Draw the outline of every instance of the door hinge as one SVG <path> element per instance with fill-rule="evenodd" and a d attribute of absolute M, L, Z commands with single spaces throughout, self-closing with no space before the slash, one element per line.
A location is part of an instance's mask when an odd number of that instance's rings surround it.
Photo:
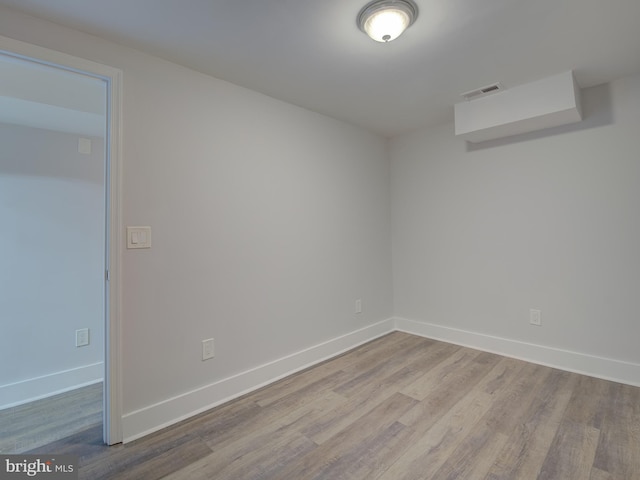
<path fill-rule="evenodd" d="M 108 281 L 110 280 L 110 272 L 107 268 L 107 270 L 105 270 L 105 280 Z"/>

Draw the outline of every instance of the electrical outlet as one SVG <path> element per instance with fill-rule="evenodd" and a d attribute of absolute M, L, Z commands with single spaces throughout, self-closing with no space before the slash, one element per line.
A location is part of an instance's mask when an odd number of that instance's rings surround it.
<path fill-rule="evenodd" d="M 214 338 L 209 338 L 211 339 L 206 339 L 202 341 L 202 361 L 207 360 L 214 357 L 215 356 L 214 349 Z"/>
<path fill-rule="evenodd" d="M 539 310 L 534 309 L 530 309 L 530 324 L 533 325 L 537 326 L 541 326 L 541 311 Z"/>
<path fill-rule="evenodd" d="M 76 347 L 79 347 L 89 345 L 89 329 L 87 328 L 82 328 L 84 329 L 80 329 L 76 330 Z"/>
<path fill-rule="evenodd" d="M 354 310 L 356 314 L 362 313 L 362 301 L 361 299 L 357 299 L 356 301 L 355 299 L 355 310 Z"/>

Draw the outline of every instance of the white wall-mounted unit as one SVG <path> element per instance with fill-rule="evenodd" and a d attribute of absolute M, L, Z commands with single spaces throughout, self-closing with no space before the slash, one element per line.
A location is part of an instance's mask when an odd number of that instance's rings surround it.
<path fill-rule="evenodd" d="M 455 104 L 455 135 L 471 142 L 478 142 L 510 136 L 581 121 L 582 115 L 580 104 L 580 90 L 571 71 L 509 89 L 487 96 Z"/>

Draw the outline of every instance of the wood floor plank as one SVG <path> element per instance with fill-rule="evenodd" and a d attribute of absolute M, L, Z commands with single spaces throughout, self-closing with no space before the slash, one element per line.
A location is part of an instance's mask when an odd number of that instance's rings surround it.
<path fill-rule="evenodd" d="M 297 391 L 293 391 L 264 407 L 259 407 L 260 411 L 254 412 L 248 417 L 236 417 L 232 423 L 215 422 L 211 423 L 207 431 L 200 434 L 212 449 L 216 444 L 220 444 L 237 435 L 250 434 L 254 430 L 278 421 L 284 415 L 299 408 L 310 405 L 313 400 L 323 395 L 337 385 L 343 382 L 347 376 L 346 372 L 339 371 L 315 382 L 305 385 Z M 220 420 L 225 420 L 223 415 Z"/>
<path fill-rule="evenodd" d="M 318 478 L 327 478 L 339 480 L 367 480 L 377 478 L 389 468 L 402 451 L 406 451 L 406 446 L 413 436 L 413 431 L 409 428 L 395 421 L 391 426 L 381 431 L 369 440 L 367 446 L 356 451 L 351 448 L 331 466 L 319 473 Z"/>
<path fill-rule="evenodd" d="M 503 372 L 487 384 L 483 392 L 493 395 L 494 399 L 489 410 L 477 423 L 467 437 L 459 441 L 459 445 L 434 475 L 433 479 L 483 478 L 492 466 L 521 415 L 531 401 L 532 391 L 536 391 L 549 373 L 549 369 L 511 359 L 505 359 Z"/>
<path fill-rule="evenodd" d="M 409 355 L 405 357 L 401 367 L 392 371 L 379 370 L 377 375 L 366 382 L 360 383 L 355 391 L 350 389 L 346 391 L 340 387 L 335 391 L 340 391 L 352 398 L 359 398 L 371 396 L 388 389 L 395 391 L 401 391 L 426 373 L 435 368 L 458 351 L 460 347 L 455 346 L 438 342 L 425 348 L 421 348 L 417 355 Z"/>
<path fill-rule="evenodd" d="M 81 466 L 81 477 L 89 479 L 102 479 L 121 478 L 126 475 L 126 472 L 143 464 L 153 465 L 155 459 L 166 455 L 173 450 L 180 450 L 184 445 L 191 444 L 195 440 L 204 443 L 195 433 L 186 432 L 176 435 L 169 428 L 150 436 L 124 445 L 120 444 L 108 448 L 102 456 L 94 456 L 86 463 Z"/>
<path fill-rule="evenodd" d="M 211 449 L 199 438 L 196 437 L 147 460 L 124 468 L 117 472 L 109 472 L 106 476 L 98 477 L 91 470 L 83 470 L 82 478 L 94 480 L 107 480 L 116 476 L 120 480 L 152 480 L 166 477 L 168 475 L 196 462 L 211 453 Z"/>
<path fill-rule="evenodd" d="M 264 444 L 259 448 L 239 457 L 233 457 L 223 464 L 212 463 L 210 457 L 206 457 L 165 477 L 164 480 L 208 480 L 212 479 L 221 480 L 225 479 L 236 480 L 242 479 L 279 478 L 277 472 L 286 465 L 317 447 L 312 441 L 299 434 L 293 434 L 285 436 L 279 436 Z"/>
<path fill-rule="evenodd" d="M 0 453 L 23 453 L 93 427 L 102 424 L 102 383 L 97 383 L 67 392 L 6 409 L 0 411 Z"/>
<path fill-rule="evenodd" d="M 564 421 L 587 425 L 599 429 L 602 424 L 603 418 L 606 413 L 607 405 L 607 392 L 611 383 L 603 380 L 585 376 L 578 376 L 570 402 L 564 416 Z"/>
<path fill-rule="evenodd" d="M 442 415 L 470 392 L 476 389 L 483 389 L 488 381 L 498 381 L 510 364 L 509 359 L 502 358 L 496 355 L 484 358 L 491 359 L 491 363 L 477 363 L 473 361 L 477 356 L 473 357 L 460 365 L 459 369 L 447 372 L 442 381 L 432 383 L 430 391 L 414 408 L 401 418 L 400 422 L 408 426 L 418 423 L 424 428 L 429 426 Z M 406 392 L 415 392 L 414 388 L 404 389 L 400 392 L 407 394 Z M 421 390 L 424 384 L 424 377 L 418 380 Z M 447 371 L 450 365 L 444 365 Z M 433 371 L 440 371 L 437 366 Z M 434 377 L 440 377 L 437 373 Z"/>
<path fill-rule="evenodd" d="M 488 385 L 485 391 L 494 395 L 495 400 L 490 410 L 483 420 L 492 431 L 507 435 L 511 435 L 535 400 L 536 394 L 540 389 L 551 373 L 551 369 L 511 359 L 506 365 L 512 369 L 506 370 L 504 374 Z"/>
<path fill-rule="evenodd" d="M 430 347 L 422 354 L 421 359 L 410 363 L 403 368 L 385 377 L 379 378 L 377 382 L 368 382 L 357 392 L 351 392 L 351 396 L 345 404 L 328 413 L 323 417 L 301 432 L 319 444 L 323 443 L 344 429 L 348 427 L 354 422 L 374 408 L 382 401 L 396 393 L 403 387 L 446 358 L 454 353 L 457 349 L 441 345 Z"/>
<path fill-rule="evenodd" d="M 287 402 L 296 401 L 305 391 L 307 395 L 312 396 L 317 392 L 332 389 L 349 379 L 350 375 L 340 370 L 330 369 L 323 365 L 319 367 L 322 374 L 318 375 L 315 369 L 309 370 L 306 375 L 300 376 L 293 382 L 279 382 L 274 385 L 274 395 L 260 391 L 256 392 L 257 404 L 264 407 L 277 403 L 281 405 Z"/>
<path fill-rule="evenodd" d="M 568 405 L 564 413 L 562 420 L 539 475 L 540 479 L 568 478 L 568 480 L 589 478 L 596 452 L 604 410 L 603 400 L 607 382 L 583 376 L 578 378 Z"/>
<path fill-rule="evenodd" d="M 344 383 L 335 388 L 336 392 L 346 396 L 357 394 L 378 384 L 381 378 L 385 378 L 393 374 L 415 360 L 424 355 L 425 350 L 432 346 L 434 342 L 426 339 L 422 339 L 423 341 L 416 342 L 412 345 L 408 345 L 402 349 L 390 354 L 381 362 L 367 366 L 362 373 L 356 375 Z"/>
<path fill-rule="evenodd" d="M 286 436 L 295 436 L 308 425 L 314 423 L 321 416 L 333 410 L 345 402 L 345 398 L 333 392 L 328 392 L 321 397 L 316 398 L 312 402 L 284 415 L 280 418 L 259 428 L 255 427 L 249 435 L 237 435 L 223 443 L 210 443 L 213 451 L 207 458 L 207 463 L 221 470 L 231 462 L 241 458 L 246 459 L 266 445 L 270 445 L 281 439 L 286 440 Z"/>
<path fill-rule="evenodd" d="M 463 367 L 479 356 L 482 352 L 466 349 L 460 349 L 444 361 L 435 367 L 426 372 L 419 378 L 406 387 L 401 390 L 401 392 L 418 400 L 424 399 L 428 394 L 432 392 L 437 385 L 441 384 L 443 380 L 453 373 L 461 371 Z"/>
<path fill-rule="evenodd" d="M 255 403 L 250 395 L 247 395 L 185 420 L 168 428 L 176 435 L 194 434 L 204 436 L 214 431 L 219 437 L 225 437 L 234 435 L 235 429 L 252 422 L 262 417 L 263 409 Z M 151 435 L 162 434 L 162 430 L 161 432 Z"/>
<path fill-rule="evenodd" d="M 511 359 L 499 357 L 491 369 L 485 364 L 485 370 L 477 381 L 472 393 L 456 396 L 453 391 L 449 391 L 448 398 L 454 398 L 453 403 L 435 392 L 428 396 L 407 414 L 400 418 L 400 422 L 414 429 L 415 434 L 406 450 L 379 478 L 383 480 L 430 478 L 443 465 L 462 440 L 471 432 L 475 424 L 490 410 L 494 396 L 484 390 L 491 384 L 495 390 L 497 382 L 505 382 L 509 379 L 503 374 L 514 364 Z M 416 417 L 416 412 L 422 413 Z M 456 387 L 461 387 L 455 382 Z"/>
<path fill-rule="evenodd" d="M 486 480 L 504 480 L 537 478 L 560 424 L 562 417 L 571 398 L 574 386 L 578 376 L 553 369 L 541 388 L 536 392 L 534 399 L 511 435 L 505 447 L 486 476 Z"/>
<path fill-rule="evenodd" d="M 259 389 L 251 394 L 253 401 L 261 407 L 267 406 L 303 388 L 319 382 L 326 378 L 330 378 L 343 371 L 331 362 L 324 362 L 324 363 L 297 373 L 278 381 L 266 387 Z"/>
<path fill-rule="evenodd" d="M 448 457 L 444 464 L 431 476 L 431 480 L 451 480 L 469 478 L 482 478 L 488 471 L 491 467 L 495 459 L 508 440 L 508 436 L 504 434 L 492 431 L 485 427 L 477 426 Z"/>
<path fill-rule="evenodd" d="M 94 459 L 106 457 L 111 450 L 103 444 L 103 431 L 102 424 L 100 424 L 69 436 L 31 450 L 25 453 L 36 454 L 49 454 L 49 453 L 78 455 L 79 463 L 80 467 L 87 464 Z"/>
<path fill-rule="evenodd" d="M 442 343 L 402 332 L 393 332 L 384 335 L 314 366 L 289 376 L 264 388 L 252 393 L 255 402 L 263 404 L 262 398 L 273 396 L 280 390 L 280 384 L 286 384 L 303 381 L 295 378 L 299 376 L 307 376 L 308 372 L 316 371 L 330 373 L 340 370 L 360 370 L 363 366 L 371 365 L 373 361 L 384 361 L 387 355 L 392 355 L 411 345 L 419 343 L 425 344 Z"/>
<path fill-rule="evenodd" d="M 607 392 L 600 439 L 594 462 L 594 467 L 611 474 L 613 478 L 640 478 L 640 388 L 607 381 Z"/>
<path fill-rule="evenodd" d="M 613 477 L 607 472 L 598 469 L 594 467 L 594 468 L 591 469 L 589 480 L 613 480 Z"/>
<path fill-rule="evenodd" d="M 597 447 L 600 431 L 590 426 L 569 421 L 565 421 L 561 425 L 556 434 L 537 478 L 541 480 L 563 479 L 570 480 L 580 480 L 588 478 L 590 475 Z"/>
<path fill-rule="evenodd" d="M 466 437 L 474 424 L 483 416 L 490 407 L 492 397 L 484 392 L 476 395 L 467 396 L 449 411 L 424 434 L 419 437 L 378 479 L 383 480 L 404 480 L 430 478 L 445 462 L 457 446 L 458 439 Z"/>
<path fill-rule="evenodd" d="M 342 359 L 338 359 L 338 363 L 341 364 L 341 369 L 351 373 L 357 374 L 380 363 L 384 363 L 388 357 L 395 353 L 411 347 L 422 342 L 416 336 L 400 332 L 394 332 L 382 338 L 389 341 L 380 342 L 370 346 L 368 345 L 363 348 L 363 353 L 354 358 L 347 357 Z"/>
<path fill-rule="evenodd" d="M 327 413 L 321 418 L 301 430 L 301 433 L 311 439 L 317 444 L 322 444 L 342 431 L 351 427 L 351 425 L 377 407 L 380 403 L 396 393 L 393 389 L 389 389 L 370 396 L 347 399 L 344 404 Z"/>
<path fill-rule="evenodd" d="M 331 478 L 325 476 L 327 471 L 335 468 L 336 462 L 349 462 L 348 457 L 355 458 L 359 456 L 371 446 L 376 444 L 377 437 L 397 422 L 397 419 L 415 404 L 415 400 L 400 393 L 396 394 L 384 401 L 370 412 L 353 423 L 349 429 L 344 430 L 297 461 L 281 472 L 279 478 Z M 350 445 L 348 454 L 344 447 Z"/>

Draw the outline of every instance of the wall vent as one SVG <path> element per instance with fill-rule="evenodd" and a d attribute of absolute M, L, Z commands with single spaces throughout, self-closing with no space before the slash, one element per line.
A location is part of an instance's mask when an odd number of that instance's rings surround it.
<path fill-rule="evenodd" d="M 471 100 L 477 98 L 502 91 L 506 88 L 499 82 L 476 89 L 463 93 L 460 95 L 467 100 Z"/>

